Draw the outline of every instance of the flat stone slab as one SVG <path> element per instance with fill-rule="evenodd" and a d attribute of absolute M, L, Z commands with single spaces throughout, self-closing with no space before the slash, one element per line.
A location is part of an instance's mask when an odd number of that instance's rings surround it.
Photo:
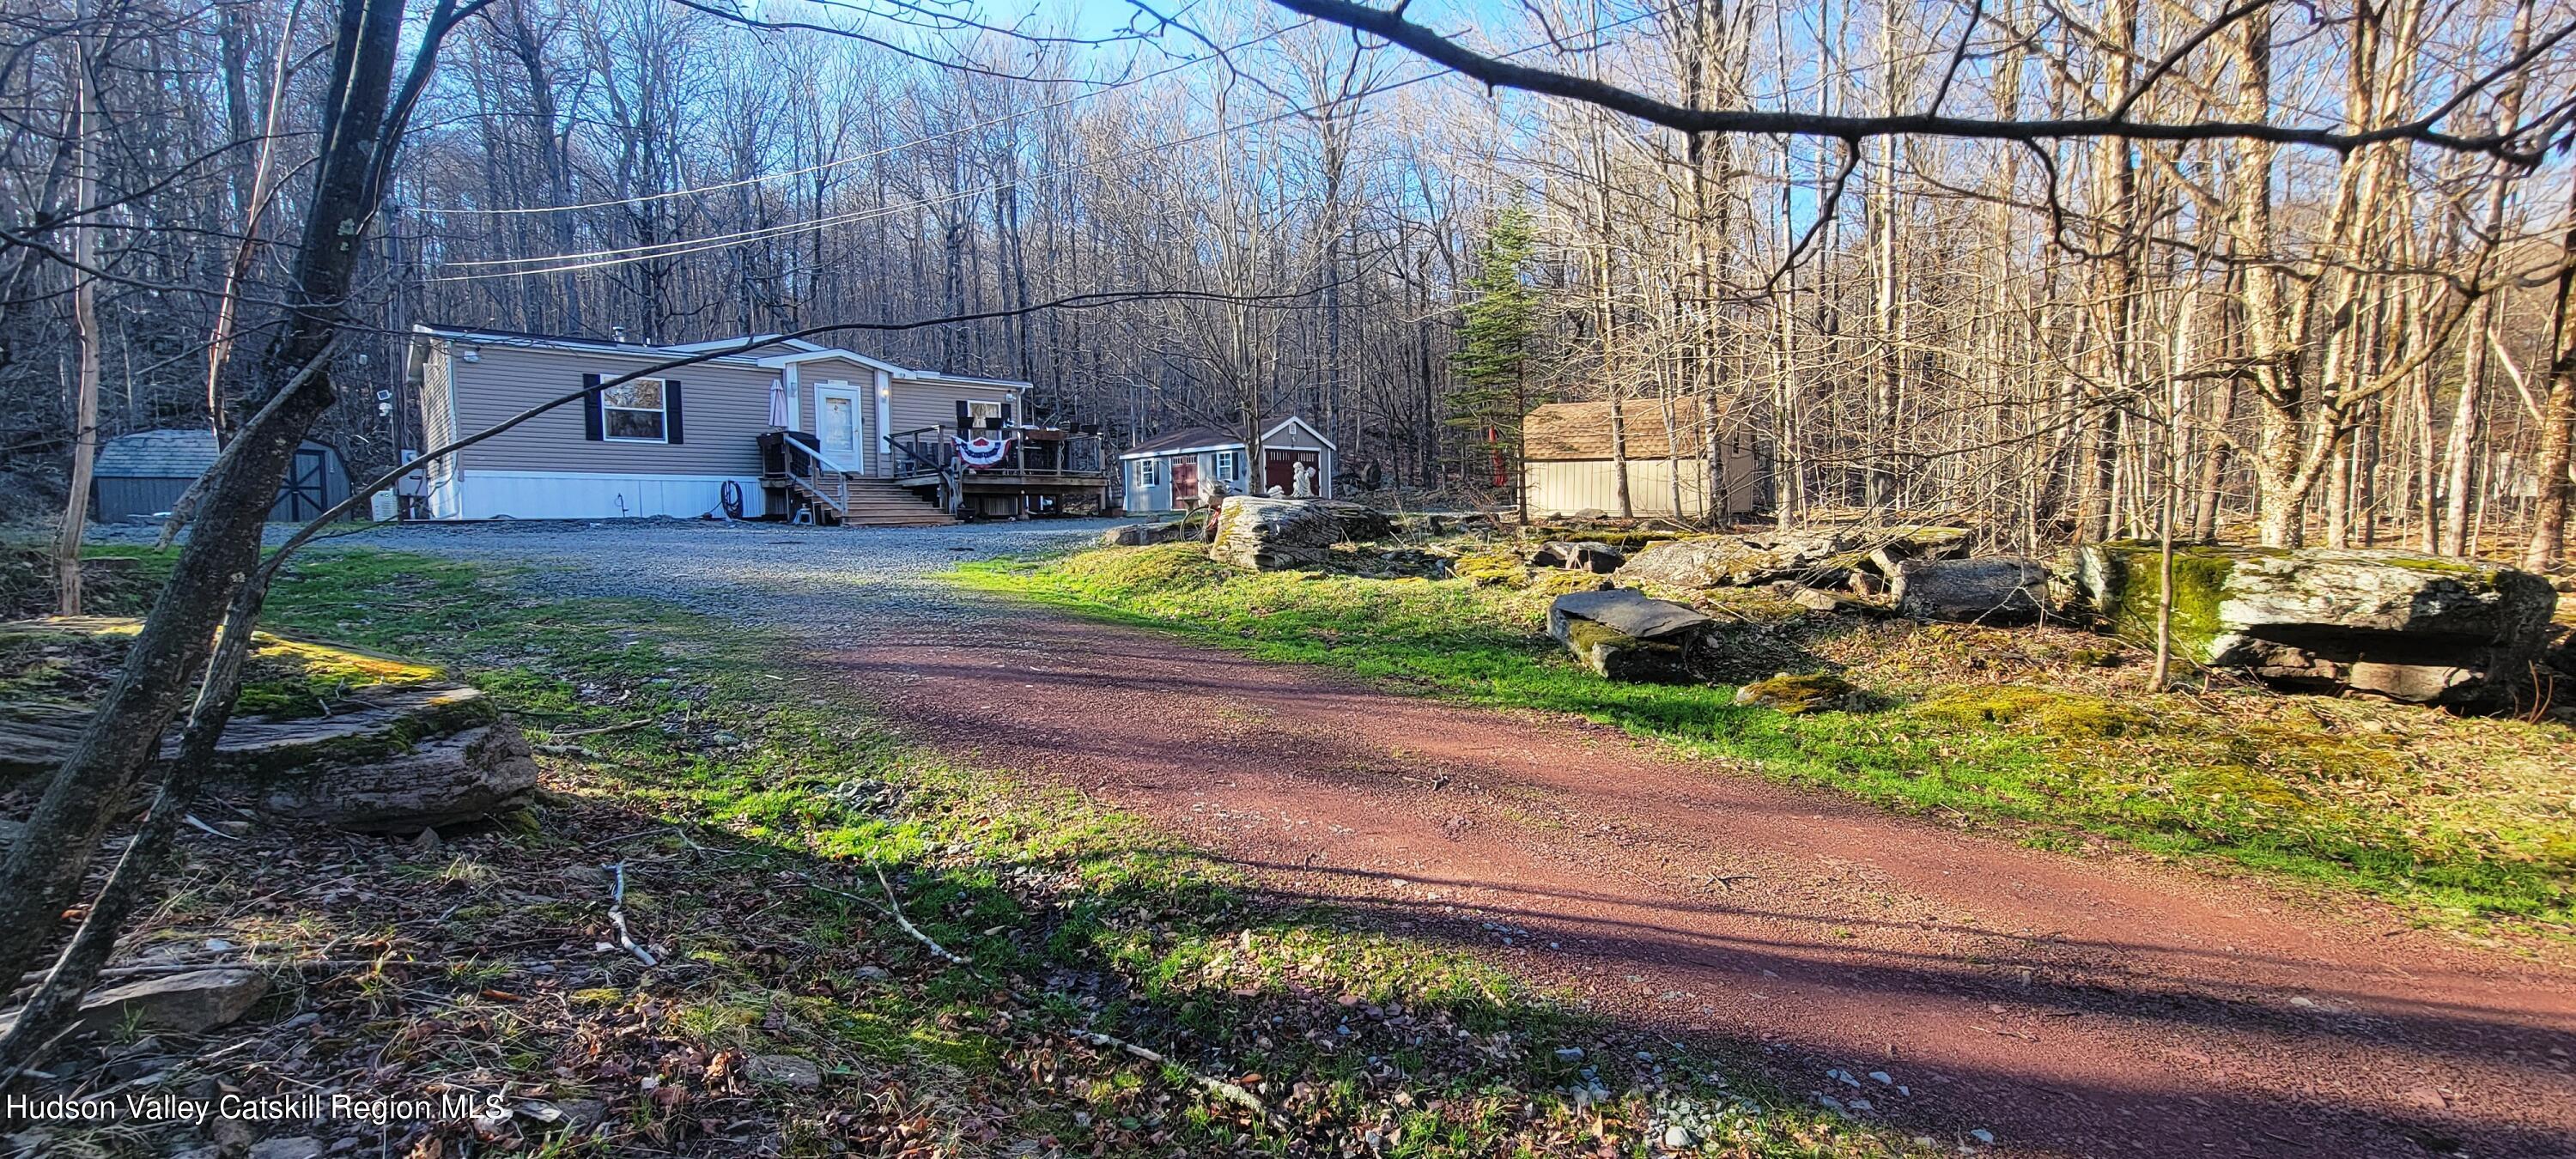
<path fill-rule="evenodd" d="M 75 1025 L 88 1030 L 132 1023 L 184 1033 L 198 1033 L 238 1020 L 269 991 L 268 977 L 255 970 L 216 967 L 184 973 L 144 979 L 93 992 L 82 1004 Z M 16 1023 L 16 1011 L 0 1016 L 0 1035 Z"/>
<path fill-rule="evenodd" d="M 1550 608 L 1551 623 L 1568 618 L 1592 621 L 1627 636 L 1650 640 L 1699 631 L 1713 622 L 1710 617 L 1686 605 L 1670 601 L 1656 599 L 1628 589 L 1611 589 L 1574 593 L 1555 599 Z"/>
<path fill-rule="evenodd" d="M 279 721 L 255 719 L 232 721 L 217 746 L 217 775 L 252 776 L 329 761 L 349 761 L 401 753 L 418 740 L 452 733 L 491 721 L 497 712 L 478 689 L 452 684 L 422 684 L 386 688 L 366 695 L 359 708 L 326 717 Z M 88 709 L 40 704 L 0 707 L 0 778 L 50 774 L 65 759 L 90 717 Z M 162 747 L 163 760 L 177 756 L 178 738 L 175 728 Z"/>
<path fill-rule="evenodd" d="M 1625 681 L 1683 681 L 1691 678 L 1690 652 L 1713 620 L 1686 605 L 1652 598 L 1624 588 L 1572 593 L 1558 598 L 1549 607 L 1549 633 L 1593 671 L 1606 679 Z"/>

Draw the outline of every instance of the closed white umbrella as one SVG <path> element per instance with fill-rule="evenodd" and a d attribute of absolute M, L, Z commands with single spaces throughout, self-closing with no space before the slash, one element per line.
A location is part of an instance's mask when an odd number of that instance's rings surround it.
<path fill-rule="evenodd" d="M 788 396 L 782 379 L 774 379 L 770 387 L 769 400 L 769 424 L 772 428 L 785 429 L 790 425 Z"/>

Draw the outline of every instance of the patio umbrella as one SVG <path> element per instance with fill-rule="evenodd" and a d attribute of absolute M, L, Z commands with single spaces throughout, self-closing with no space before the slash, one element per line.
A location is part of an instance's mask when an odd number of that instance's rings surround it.
<path fill-rule="evenodd" d="M 782 379 L 774 379 L 770 387 L 769 398 L 769 425 L 774 428 L 786 429 L 790 424 L 787 392 Z"/>

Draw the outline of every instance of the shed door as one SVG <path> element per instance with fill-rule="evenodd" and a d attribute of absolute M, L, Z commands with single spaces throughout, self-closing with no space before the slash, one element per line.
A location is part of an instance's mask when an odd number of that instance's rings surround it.
<path fill-rule="evenodd" d="M 280 490 L 278 501 L 271 515 L 291 521 L 305 521 L 320 515 L 328 506 L 327 472 L 329 464 L 327 451 L 306 446 L 295 452 Z"/>
<path fill-rule="evenodd" d="M 1293 494 L 1295 463 L 1304 462 L 1315 470 L 1314 488 L 1319 495 L 1326 483 L 1321 477 L 1320 452 L 1314 450 L 1264 449 L 1265 462 L 1263 488 L 1278 487 L 1283 494 Z"/>
<path fill-rule="evenodd" d="M 1194 457 L 1170 460 L 1171 493 L 1173 504 L 1176 508 L 1197 502 L 1199 495 L 1198 466 Z"/>

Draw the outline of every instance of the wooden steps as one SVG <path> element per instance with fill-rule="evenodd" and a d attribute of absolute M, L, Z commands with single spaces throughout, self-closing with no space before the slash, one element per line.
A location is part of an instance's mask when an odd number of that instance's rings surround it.
<path fill-rule="evenodd" d="M 820 517 L 846 526 L 946 526 L 955 524 L 954 517 L 892 481 L 868 476 L 828 474 L 810 479 L 793 475 L 786 479 L 793 493 L 813 505 Z"/>

